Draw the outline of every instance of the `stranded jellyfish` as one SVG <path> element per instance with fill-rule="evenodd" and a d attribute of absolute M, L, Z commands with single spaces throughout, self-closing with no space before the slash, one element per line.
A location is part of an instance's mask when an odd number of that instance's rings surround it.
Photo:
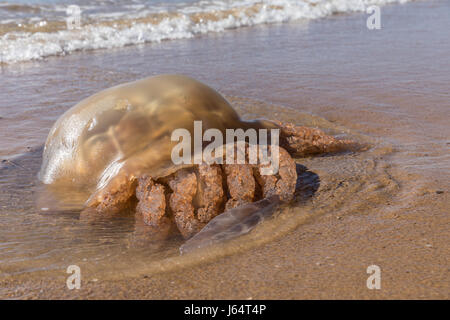
<path fill-rule="evenodd" d="M 39 178 L 61 203 L 69 203 L 94 215 L 107 214 L 130 208 L 147 224 L 154 227 L 172 222 L 186 239 L 198 234 L 193 240 L 213 239 L 223 239 L 246 232 L 270 211 L 275 203 L 292 200 L 297 180 L 296 165 L 292 157 L 338 151 L 351 145 L 352 141 L 335 139 L 319 130 L 275 121 L 243 121 L 223 96 L 213 89 L 189 77 L 178 75 L 159 75 L 103 90 L 82 101 L 64 113 L 53 126 L 46 141 Z M 182 153 L 189 152 L 192 160 L 211 143 L 202 139 L 200 145 L 195 146 L 196 126 L 201 122 L 201 135 L 209 129 L 226 137 L 227 130 L 262 130 L 270 135 L 273 130 L 278 130 L 279 141 L 277 170 L 271 174 L 261 174 L 265 165 L 261 161 L 240 163 L 221 161 L 179 162 L 173 161 L 173 151 L 181 142 L 173 139 L 174 130 L 181 129 L 194 137 Z M 227 154 L 227 150 L 235 150 L 234 157 L 239 154 L 238 146 L 245 146 L 240 152 L 247 161 L 250 157 L 254 146 L 266 148 L 267 154 L 274 153 L 270 137 L 264 141 L 222 141 L 223 145 L 216 146 L 212 154 L 216 160 Z"/>

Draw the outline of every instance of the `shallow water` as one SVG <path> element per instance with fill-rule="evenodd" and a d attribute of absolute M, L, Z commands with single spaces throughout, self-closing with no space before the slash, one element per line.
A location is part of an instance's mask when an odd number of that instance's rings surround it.
<path fill-rule="evenodd" d="M 398 228 L 408 222 L 408 217 L 422 205 L 429 213 L 444 214 L 445 204 L 424 197 L 438 190 L 447 192 L 450 166 L 449 139 L 450 97 L 448 88 L 450 69 L 448 58 L 449 3 L 445 1 L 430 1 L 383 7 L 382 30 L 370 31 L 365 28 L 365 14 L 335 16 L 321 21 L 291 23 L 242 29 L 190 39 L 103 51 L 83 53 L 2 67 L 0 98 L 0 157 L 7 161 L 2 163 L 0 178 L 0 255 L 2 278 L 36 279 L 44 274 L 65 276 L 65 268 L 71 264 L 79 264 L 87 278 L 116 279 L 159 273 L 211 262 L 210 278 L 195 273 L 210 288 L 214 273 L 226 278 L 221 268 L 244 270 L 253 258 L 239 258 L 238 252 L 257 252 L 270 249 L 269 256 L 288 274 L 293 262 L 282 253 L 296 251 L 303 243 L 287 243 L 324 215 L 345 219 L 345 234 L 341 238 L 331 239 L 321 236 L 339 247 L 347 234 L 353 235 L 352 244 L 369 247 L 366 235 L 372 228 L 388 239 L 394 233 L 398 239 L 408 238 Z M 191 255 L 179 256 L 178 249 L 183 240 L 176 237 L 166 242 L 145 243 L 131 216 L 88 223 L 79 220 L 79 212 L 52 213 L 39 211 L 35 204 L 35 194 L 38 188 L 35 176 L 40 165 L 40 150 L 32 151 L 43 144 L 50 128 L 57 117 L 80 100 L 104 88 L 160 73 L 183 73 L 198 79 L 223 92 L 243 117 L 249 119 L 265 117 L 322 128 L 332 134 L 348 136 L 371 144 L 372 148 L 364 152 L 298 159 L 300 178 L 295 202 L 245 236 Z M 409 257 L 429 274 L 438 274 L 443 267 L 437 254 L 432 259 L 422 260 L 416 254 Z M 306 252 L 305 261 L 309 264 L 326 249 L 323 244 L 316 251 Z M 336 252 L 337 257 L 346 257 L 346 251 L 360 257 L 365 253 L 349 247 Z M 447 242 L 445 234 L 435 233 L 436 244 Z M 275 292 L 277 284 L 275 280 L 259 286 L 266 286 Z M 417 230 L 431 224 L 424 216 Z M 434 226 L 444 225 L 446 220 L 443 214 Z M 257 266 L 272 275 L 269 265 Z M 10 294 L 12 289 L 6 286 L 1 293 Z M 399 215 L 405 220 L 389 222 Z M 419 247 L 415 239 L 407 242 Z M 326 234 L 333 232 L 325 227 Z"/>

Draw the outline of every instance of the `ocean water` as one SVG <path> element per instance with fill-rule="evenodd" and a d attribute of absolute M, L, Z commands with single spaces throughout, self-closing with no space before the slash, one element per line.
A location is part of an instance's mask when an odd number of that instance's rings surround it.
<path fill-rule="evenodd" d="M 203 34 L 222 32 L 228 29 L 233 29 L 262 24 L 282 23 L 297 20 L 309 20 L 328 17 L 334 14 L 366 11 L 369 6 L 408 2 L 410 0 L 203 0 L 199 1 L 189 0 L 135 0 L 131 1 L 117 0 L 102 1 L 70 0 L 21 0 L 12 2 L 0 1 L 0 64 L 8 64 L 58 55 L 67 55 L 74 51 L 115 48 L 131 45 L 175 39 L 190 38 Z M 75 5 L 78 9 L 68 9 Z"/>

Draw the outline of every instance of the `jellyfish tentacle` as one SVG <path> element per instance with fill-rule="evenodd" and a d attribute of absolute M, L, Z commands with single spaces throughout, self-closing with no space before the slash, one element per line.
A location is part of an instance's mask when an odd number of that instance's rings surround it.
<path fill-rule="evenodd" d="M 194 172 L 190 172 L 182 169 L 176 172 L 173 177 L 169 181 L 169 185 L 173 192 L 169 198 L 169 204 L 175 219 L 178 228 L 183 236 L 183 237 L 188 238 L 199 232 L 204 225 L 195 216 L 195 209 L 193 203 L 194 198 L 197 192 L 197 178 Z"/>
<path fill-rule="evenodd" d="M 154 226 L 160 226 L 165 217 L 166 211 L 166 202 L 165 187 L 161 184 L 155 182 L 149 175 L 143 175 L 138 178 L 138 185 L 136 189 L 136 196 L 139 202 L 136 208 L 136 214 L 141 214 L 144 221 L 147 225 Z"/>
<path fill-rule="evenodd" d="M 247 164 L 225 164 L 224 167 L 228 189 L 230 194 L 230 198 L 226 204 L 226 210 L 230 209 L 235 208 L 244 204 L 253 202 L 255 195 L 255 191 L 256 185 L 251 165 Z"/>
<path fill-rule="evenodd" d="M 198 184 L 197 199 L 198 203 L 197 216 L 199 221 L 205 223 L 209 222 L 209 221 L 220 213 L 225 199 L 222 180 L 223 180 L 223 172 L 219 164 L 213 164 L 201 163 L 197 169 Z"/>
<path fill-rule="evenodd" d="M 270 175 L 265 175 L 261 174 L 261 169 L 267 166 L 263 164 L 254 167 L 254 175 L 262 191 L 262 197 L 267 198 L 276 195 L 283 201 L 287 202 L 292 200 L 295 190 L 297 179 L 296 164 L 294 160 L 284 148 L 273 146 L 269 146 L 269 151 L 276 147 L 278 148 L 278 158 L 279 160 L 277 173 Z"/>
<path fill-rule="evenodd" d="M 130 199 L 134 196 L 137 183 L 137 178 L 133 175 L 124 173 L 124 169 L 115 176 L 103 187 L 94 192 L 86 202 L 85 207 L 91 208 L 100 213 L 115 213 L 124 209 L 130 205 Z"/>
<path fill-rule="evenodd" d="M 292 156 L 303 156 L 328 153 L 332 153 L 359 148 L 360 146 L 352 140 L 342 139 L 342 140 L 326 134 L 321 129 L 299 126 L 288 122 L 274 121 L 270 121 L 273 123 L 280 129 L 280 145 L 288 151 Z"/>

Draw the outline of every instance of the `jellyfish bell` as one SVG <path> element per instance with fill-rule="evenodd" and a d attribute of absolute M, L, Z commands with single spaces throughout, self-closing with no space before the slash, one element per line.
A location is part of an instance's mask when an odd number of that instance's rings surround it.
<path fill-rule="evenodd" d="M 194 120 L 201 120 L 204 130 L 211 128 L 217 129 L 224 133 L 226 129 L 256 127 L 263 126 L 257 122 L 242 122 L 237 113 L 226 100 L 218 92 L 196 80 L 183 75 L 159 75 L 106 89 L 83 100 L 63 114 L 56 122 L 52 128 L 45 144 L 42 166 L 38 178 L 63 198 L 82 207 L 91 194 L 106 186 L 118 173 L 137 176 L 143 173 L 156 177 L 167 174 L 181 168 L 171 162 L 171 150 L 178 143 L 170 140 L 171 134 L 175 129 L 184 128 L 193 134 Z M 63 196 L 70 189 L 70 195 Z"/>

